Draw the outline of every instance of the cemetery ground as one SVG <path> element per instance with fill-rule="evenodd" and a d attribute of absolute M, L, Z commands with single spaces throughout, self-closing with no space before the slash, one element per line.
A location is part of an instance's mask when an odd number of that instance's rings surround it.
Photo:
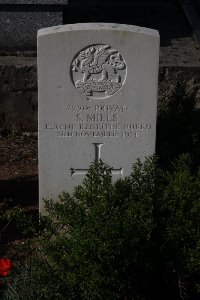
<path fill-rule="evenodd" d="M 1 166 L 0 173 L 0 194 L 1 204 L 6 203 L 7 209 L 11 209 L 16 206 L 21 208 L 29 214 L 34 215 L 38 215 L 38 169 L 37 146 L 37 136 L 30 134 L 21 135 L 17 134 L 8 134 L 4 132 L 1 136 L 0 141 L 0 147 L 2 150 L 0 161 Z M 20 243 L 20 232 L 16 230 L 15 225 L 12 223 L 2 231 L 0 236 L 1 252 L 5 245 L 9 245 L 10 250 L 13 245 Z M 2 216 L 2 205 L 1 207 L 1 218 Z"/>
<path fill-rule="evenodd" d="M 19 135 L 14 134 L 0 137 L 0 146 L 2 151 L 1 160 L 0 180 L 11 180 L 15 178 L 36 177 L 38 173 L 37 156 L 37 136 L 30 134 Z"/>

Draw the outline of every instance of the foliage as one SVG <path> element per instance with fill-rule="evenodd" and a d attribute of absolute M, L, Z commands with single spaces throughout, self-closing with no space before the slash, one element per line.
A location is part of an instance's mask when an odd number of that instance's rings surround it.
<path fill-rule="evenodd" d="M 200 166 L 200 111 L 199 106 L 198 85 L 192 80 L 177 79 L 177 76 L 183 77 L 182 76 L 180 71 L 179 76 L 177 73 L 174 78 L 169 79 L 169 86 L 162 91 L 163 96 L 158 103 L 157 134 L 156 132 L 156 151 L 163 165 L 169 165 L 169 162 L 183 153 L 189 153 L 194 159 L 195 165 Z"/>
<path fill-rule="evenodd" d="M 40 234 L 31 240 L 29 255 L 26 260 L 19 265 L 8 280 L 4 299 L 11 300 L 52 299 L 91 299 L 121 299 L 144 300 L 167 299 L 198 299 L 200 292 L 200 225 L 199 221 L 200 209 L 200 172 L 193 174 L 190 167 L 190 158 L 184 154 L 180 159 L 175 162 L 170 171 L 165 171 L 159 168 L 157 159 L 153 157 L 148 158 L 144 163 L 138 161 L 134 165 L 130 176 L 113 183 L 109 166 L 100 161 L 92 164 L 82 186 L 76 188 L 73 195 L 66 193 L 60 194 L 60 202 L 46 201 L 48 215 L 41 218 L 41 225 Z"/>

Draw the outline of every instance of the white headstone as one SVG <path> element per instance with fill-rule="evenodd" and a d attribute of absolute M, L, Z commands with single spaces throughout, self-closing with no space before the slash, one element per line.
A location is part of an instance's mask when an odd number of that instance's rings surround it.
<path fill-rule="evenodd" d="M 81 183 L 92 161 L 101 159 L 113 168 L 113 180 L 130 174 L 133 162 L 138 158 L 142 159 L 154 153 L 155 149 L 157 98 L 158 70 L 159 58 L 159 33 L 154 30 L 128 25 L 115 24 L 93 23 L 88 24 L 84 23 L 53 27 L 39 30 L 38 35 L 38 73 L 39 95 L 39 174 L 40 210 L 43 210 L 43 198 L 57 198 L 62 191 L 72 192 L 75 186 Z"/>

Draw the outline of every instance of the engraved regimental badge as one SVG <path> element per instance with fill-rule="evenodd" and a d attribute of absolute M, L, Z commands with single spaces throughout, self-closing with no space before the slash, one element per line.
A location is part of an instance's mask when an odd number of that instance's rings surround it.
<path fill-rule="evenodd" d="M 71 64 L 71 78 L 74 85 L 79 92 L 87 97 L 95 99 L 101 99 L 110 97 L 121 89 L 126 79 L 127 69 L 125 61 L 121 54 L 117 50 L 113 49 L 109 46 L 105 45 L 101 45 L 92 45 L 85 48 L 78 52 L 74 58 Z"/>

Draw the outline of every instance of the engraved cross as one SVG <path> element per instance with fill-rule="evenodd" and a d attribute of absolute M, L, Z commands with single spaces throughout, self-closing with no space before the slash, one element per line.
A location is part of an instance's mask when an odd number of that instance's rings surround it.
<path fill-rule="evenodd" d="M 103 143 L 93 143 L 95 150 L 95 161 L 99 161 L 101 158 L 101 149 L 103 145 Z M 71 168 L 70 170 L 71 172 L 71 176 L 78 175 L 83 175 L 87 174 L 88 170 L 88 169 L 84 168 L 86 169 L 82 169 L 78 168 L 80 169 Z M 121 167 L 122 168 L 116 169 L 113 168 L 111 169 L 112 175 L 119 175 L 123 176 L 123 168 Z"/>

